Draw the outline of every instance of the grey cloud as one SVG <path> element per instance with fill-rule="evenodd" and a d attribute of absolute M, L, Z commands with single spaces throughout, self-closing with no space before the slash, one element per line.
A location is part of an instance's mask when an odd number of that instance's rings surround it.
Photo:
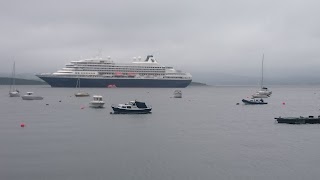
<path fill-rule="evenodd" d="M 1 72 L 9 72 L 11 57 L 15 56 L 18 72 L 38 72 L 55 71 L 69 61 L 77 59 L 81 56 L 88 57 L 95 55 L 100 48 L 105 56 L 109 55 L 119 62 L 129 62 L 133 56 L 145 56 L 151 53 L 155 54 L 160 63 L 167 65 L 172 65 L 184 70 L 194 72 L 219 72 L 254 76 L 259 74 L 262 52 L 266 55 L 265 69 L 267 74 L 273 75 L 278 73 L 294 72 L 298 69 L 309 70 L 320 66 L 320 53 L 318 49 L 320 42 L 320 24 L 317 19 L 320 14 L 317 8 L 320 2 L 311 0 L 258 0 L 172 1 L 164 0 L 160 1 L 140 0 L 131 1 L 127 0 L 113 1 L 39 1 L 32 0 L 28 1 L 14 1 L 2 2 L 0 9 L 0 18 L 2 26 L 0 30 L 1 37 L 0 46 L 0 60 L 8 65 L 0 67 Z"/>

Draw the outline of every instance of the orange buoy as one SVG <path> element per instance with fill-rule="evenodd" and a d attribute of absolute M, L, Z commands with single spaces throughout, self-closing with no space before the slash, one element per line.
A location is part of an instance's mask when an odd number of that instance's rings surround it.
<path fill-rule="evenodd" d="M 25 127 L 25 125 L 26 124 L 22 123 L 21 122 L 20 127 Z"/>

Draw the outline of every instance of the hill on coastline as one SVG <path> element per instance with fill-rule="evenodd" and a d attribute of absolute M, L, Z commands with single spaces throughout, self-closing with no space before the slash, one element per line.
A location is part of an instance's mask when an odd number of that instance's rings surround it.
<path fill-rule="evenodd" d="M 191 82 L 190 86 L 209 86 L 207 84 L 198 82 Z"/>
<path fill-rule="evenodd" d="M 48 84 L 44 82 L 39 80 L 33 80 L 27 79 L 15 78 L 15 84 L 18 85 L 45 85 Z M 7 77 L 0 77 L 0 85 L 10 85 L 12 83 L 12 79 Z"/>

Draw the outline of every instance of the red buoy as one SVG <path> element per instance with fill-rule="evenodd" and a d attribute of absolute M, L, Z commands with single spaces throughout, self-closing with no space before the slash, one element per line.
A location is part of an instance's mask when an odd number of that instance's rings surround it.
<path fill-rule="evenodd" d="M 20 127 L 25 127 L 25 125 L 26 124 L 22 123 L 21 122 Z"/>
<path fill-rule="evenodd" d="M 285 105 L 285 102 L 281 103 L 284 105 Z"/>

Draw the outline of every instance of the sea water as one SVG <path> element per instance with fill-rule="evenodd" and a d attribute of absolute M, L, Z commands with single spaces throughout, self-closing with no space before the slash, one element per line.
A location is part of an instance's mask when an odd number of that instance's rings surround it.
<path fill-rule="evenodd" d="M 319 149 L 320 125 L 300 125 L 278 124 L 274 118 L 281 116 L 319 116 L 320 94 L 320 86 L 281 86 L 269 87 L 273 92 L 272 96 L 265 100 L 270 104 L 264 105 L 244 105 L 240 100 L 248 97 L 256 91 L 259 87 L 212 86 L 197 87 L 193 86 L 182 89 L 182 98 L 173 98 L 174 88 L 96 88 L 80 89 L 89 93 L 91 97 L 78 98 L 73 95 L 79 89 L 71 88 L 51 88 L 47 86 L 17 86 L 21 93 L 31 91 L 44 97 L 42 101 L 26 101 L 19 98 L 8 97 L 8 86 L 0 86 L 0 179 L 8 180 L 13 179 L 33 180 L 38 179 L 65 179 L 86 180 L 90 179 L 135 180 L 190 180 L 235 179 L 240 180 L 257 179 L 261 180 L 280 179 L 284 180 L 301 179 L 317 179 L 320 175 L 319 167 L 320 163 Z M 131 100 L 137 100 L 144 101 L 153 107 L 151 114 L 116 115 L 110 113 L 112 104 L 126 103 Z M 102 95 L 106 104 L 104 109 L 93 109 L 88 107 L 93 95 Z M 21 123 L 25 123 L 25 127 L 20 127 Z"/>

